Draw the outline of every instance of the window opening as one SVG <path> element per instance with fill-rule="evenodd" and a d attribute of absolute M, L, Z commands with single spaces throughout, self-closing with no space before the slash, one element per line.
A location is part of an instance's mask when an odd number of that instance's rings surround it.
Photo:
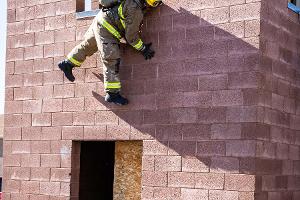
<path fill-rule="evenodd" d="M 85 11 L 91 11 L 92 9 L 92 0 L 85 0 Z"/>
<path fill-rule="evenodd" d="M 300 12 L 300 0 L 289 0 L 288 7 L 290 9 L 299 14 Z"/>
<path fill-rule="evenodd" d="M 83 19 L 95 17 L 98 14 L 99 10 L 99 0 L 76 0 L 76 19 Z"/>
<path fill-rule="evenodd" d="M 84 12 L 93 11 L 99 9 L 99 1 L 97 0 L 76 0 L 76 12 Z"/>
<path fill-rule="evenodd" d="M 298 7 L 300 6 L 300 0 L 291 0 L 290 2 Z"/>

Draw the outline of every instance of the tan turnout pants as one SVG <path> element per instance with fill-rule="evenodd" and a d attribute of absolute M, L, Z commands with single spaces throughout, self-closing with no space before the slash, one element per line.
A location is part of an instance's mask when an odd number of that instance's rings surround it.
<path fill-rule="evenodd" d="M 91 56 L 99 50 L 103 64 L 103 69 L 105 89 L 106 92 L 111 92 L 115 93 L 120 91 L 121 87 L 120 79 L 119 75 L 120 55 L 120 44 L 118 40 L 110 33 L 106 29 L 100 25 L 98 21 L 99 17 L 103 17 L 101 12 L 94 18 L 93 22 L 87 31 L 84 36 L 84 40 L 71 51 L 68 55 L 68 60 L 76 66 L 79 67 L 85 60 L 87 56 Z"/>

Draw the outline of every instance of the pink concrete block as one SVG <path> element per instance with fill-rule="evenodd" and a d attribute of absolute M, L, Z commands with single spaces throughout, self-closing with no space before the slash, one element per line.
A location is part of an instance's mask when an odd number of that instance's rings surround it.
<path fill-rule="evenodd" d="M 209 199 L 212 200 L 228 200 L 226 199 L 234 200 L 238 200 L 239 198 L 239 193 L 236 191 L 217 190 L 210 190 L 209 193 Z"/>
<path fill-rule="evenodd" d="M 147 186 L 158 186 L 162 187 L 167 186 L 167 172 L 159 172 L 143 171 L 142 174 L 142 185 Z"/>
<path fill-rule="evenodd" d="M 50 168 L 38 167 L 34 167 L 36 168 L 31 168 L 31 171 L 30 180 L 37 181 L 49 181 L 50 179 Z"/>
<path fill-rule="evenodd" d="M 194 173 L 184 172 L 172 172 L 168 173 L 168 186 L 173 187 L 187 187 L 191 188 L 195 187 L 195 177 Z"/>
<path fill-rule="evenodd" d="M 167 199 L 165 198 L 174 199 L 180 199 L 178 198 L 182 195 L 181 194 L 180 188 L 163 187 L 155 187 L 154 190 L 154 198 L 160 199 L 159 198 L 165 199 L 163 198 Z"/>
<path fill-rule="evenodd" d="M 210 172 L 217 173 L 238 173 L 239 171 L 239 159 L 235 158 L 227 157 L 212 157 L 211 159 Z"/>
<path fill-rule="evenodd" d="M 21 184 L 21 192 L 24 193 L 39 194 L 40 190 L 40 182 L 36 181 L 23 181 Z"/>
<path fill-rule="evenodd" d="M 209 195 L 208 194 L 208 190 L 196 189 L 182 188 L 181 191 L 181 195 L 182 199 L 189 200 L 208 200 Z"/>
<path fill-rule="evenodd" d="M 60 167 L 61 162 L 60 155 L 54 154 L 42 154 L 41 157 L 41 167 Z"/>
<path fill-rule="evenodd" d="M 254 192 L 255 190 L 255 183 L 256 185 L 255 176 L 253 175 L 248 175 L 230 174 L 226 174 L 225 177 L 225 190 L 243 191 Z"/>
<path fill-rule="evenodd" d="M 40 182 L 40 194 L 48 195 L 59 194 L 60 190 L 60 182 Z"/>
<path fill-rule="evenodd" d="M 51 152 L 50 141 L 32 141 L 30 142 L 31 144 L 31 153 L 42 154 L 50 153 Z"/>
<path fill-rule="evenodd" d="M 182 166 L 181 165 L 181 157 L 179 156 L 156 156 L 155 159 L 155 171 L 166 171 L 170 172 L 175 171 L 181 171 Z"/>
<path fill-rule="evenodd" d="M 78 112 L 73 115 L 73 125 L 77 126 L 82 125 L 95 125 L 95 112 Z"/>
<path fill-rule="evenodd" d="M 22 167 L 40 167 L 41 163 L 41 156 L 38 154 L 24 154 L 21 156 L 20 163 Z"/>
<path fill-rule="evenodd" d="M 205 189 L 224 189 L 224 174 L 218 173 L 196 173 L 195 176 L 195 186 L 196 188 Z"/>
<path fill-rule="evenodd" d="M 209 172 L 209 168 L 211 160 L 209 158 L 201 157 L 185 156 L 183 157 L 182 158 L 182 171 L 185 172 Z"/>

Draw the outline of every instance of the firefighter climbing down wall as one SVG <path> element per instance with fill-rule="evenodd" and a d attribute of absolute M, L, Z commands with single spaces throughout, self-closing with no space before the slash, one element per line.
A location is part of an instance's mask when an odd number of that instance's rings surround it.
<path fill-rule="evenodd" d="M 119 74 L 119 68 L 121 59 L 120 56 L 120 43 L 126 43 L 130 45 L 142 54 L 146 60 L 152 58 L 155 52 L 151 48 L 151 43 L 145 44 L 140 37 L 140 29 L 143 19 L 145 10 L 149 7 L 156 7 L 163 2 L 160 0 L 99 0 L 102 9 L 95 18 L 92 23 L 87 32 L 85 33 L 84 40 L 69 53 L 66 59 L 62 61 L 58 64 L 59 68 L 63 71 L 68 80 L 73 82 L 75 79 L 72 72 L 74 67 L 80 67 L 88 55 L 89 57 L 99 50 L 103 64 L 104 76 L 104 85 L 106 93 L 105 101 L 114 103 L 120 105 L 124 105 L 128 104 L 128 100 L 120 95 L 121 85 Z"/>

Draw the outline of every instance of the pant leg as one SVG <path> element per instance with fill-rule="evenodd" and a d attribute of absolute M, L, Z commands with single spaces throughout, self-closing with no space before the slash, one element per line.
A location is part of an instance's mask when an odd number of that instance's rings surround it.
<path fill-rule="evenodd" d="M 120 92 L 121 88 L 121 84 L 119 74 L 119 68 L 121 59 L 120 58 L 120 44 L 111 34 L 107 34 L 107 30 L 97 24 L 94 28 L 94 33 L 98 48 L 100 52 L 101 57 L 103 64 L 104 77 L 105 91 L 108 92 L 117 93 L 115 92 Z"/>
<path fill-rule="evenodd" d="M 108 92 L 114 92 L 112 93 L 120 92 L 121 88 L 120 76 L 119 75 L 120 57 L 120 53 L 119 44 L 113 43 L 102 43 L 102 49 L 100 49 L 103 64 L 105 91 Z"/>
<path fill-rule="evenodd" d="M 82 42 L 72 49 L 72 50 L 68 55 L 67 57 L 69 61 L 75 65 L 75 66 L 80 67 L 83 62 L 84 62 L 87 56 L 91 56 L 92 55 L 98 51 L 97 43 L 95 37 L 93 29 L 95 23 L 96 24 L 97 23 L 96 19 L 94 19 L 92 24 L 87 31 L 84 36 L 84 40 Z"/>

